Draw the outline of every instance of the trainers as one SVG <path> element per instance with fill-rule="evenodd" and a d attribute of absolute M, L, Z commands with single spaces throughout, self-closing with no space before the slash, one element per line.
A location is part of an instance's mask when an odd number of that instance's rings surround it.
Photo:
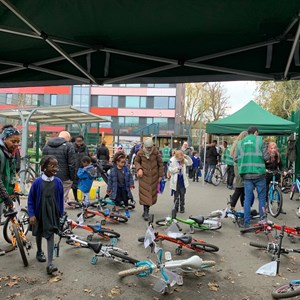
<path fill-rule="evenodd" d="M 47 265 L 46 271 L 47 269 L 47 274 L 50 275 L 52 275 L 52 273 L 57 271 L 59 269 L 57 267 L 52 264 L 51 263 L 48 267 Z"/>
<path fill-rule="evenodd" d="M 125 216 L 128 218 L 130 218 L 130 212 L 127 210 L 125 210 Z"/>
<path fill-rule="evenodd" d="M 185 209 L 184 208 L 180 208 L 180 213 L 185 213 Z"/>
<path fill-rule="evenodd" d="M 37 252 L 36 257 L 36 259 L 40 262 L 46 262 L 46 256 L 45 258 L 44 252 Z"/>
<path fill-rule="evenodd" d="M 250 224 L 240 224 L 239 228 L 240 227 L 242 229 L 246 228 L 250 228 Z"/>

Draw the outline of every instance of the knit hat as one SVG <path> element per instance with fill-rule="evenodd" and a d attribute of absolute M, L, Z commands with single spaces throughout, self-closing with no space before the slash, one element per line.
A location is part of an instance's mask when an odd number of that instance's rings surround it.
<path fill-rule="evenodd" d="M 145 148 L 149 147 L 153 147 L 154 143 L 153 145 L 153 141 L 152 138 L 146 138 L 144 142 L 144 146 Z"/>

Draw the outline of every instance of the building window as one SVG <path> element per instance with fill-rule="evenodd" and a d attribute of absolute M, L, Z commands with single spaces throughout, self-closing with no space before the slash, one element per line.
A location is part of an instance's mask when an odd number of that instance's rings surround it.
<path fill-rule="evenodd" d="M 103 96 L 98 96 L 98 101 L 97 105 L 98 107 L 107 108 L 113 108 L 111 107 L 117 108 L 118 106 L 118 96 L 102 95 Z"/>
<path fill-rule="evenodd" d="M 10 94 L 7 94 L 6 101 L 7 104 L 12 104 L 13 102 L 12 101 L 13 97 L 12 96 L 14 95 Z"/>
<path fill-rule="evenodd" d="M 175 102 L 176 98 L 174 97 L 169 97 L 169 109 L 175 109 Z"/>
<path fill-rule="evenodd" d="M 163 97 L 157 96 L 155 97 L 154 98 L 154 109 L 168 109 L 168 105 L 169 105 L 168 101 L 168 97 Z"/>
<path fill-rule="evenodd" d="M 126 96 L 125 101 L 125 107 L 128 108 L 139 108 L 139 105 L 140 97 L 136 96 Z"/>
<path fill-rule="evenodd" d="M 57 95 L 52 94 L 51 96 L 50 94 L 50 105 L 52 106 L 53 105 L 57 105 Z"/>
<path fill-rule="evenodd" d="M 137 126 L 139 123 L 139 117 L 125 117 L 125 126 L 131 126 L 129 127 Z"/>
<path fill-rule="evenodd" d="M 83 110 L 83 111 L 87 112 L 89 111 L 90 101 L 90 86 L 88 85 L 77 85 L 73 86 L 73 98 L 72 105 L 79 109 Z"/>

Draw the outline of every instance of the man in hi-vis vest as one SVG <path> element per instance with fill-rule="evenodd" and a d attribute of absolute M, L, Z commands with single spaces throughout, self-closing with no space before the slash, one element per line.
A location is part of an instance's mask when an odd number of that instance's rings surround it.
<path fill-rule="evenodd" d="M 266 172 L 265 163 L 269 158 L 269 154 L 267 148 L 267 144 L 264 143 L 261 136 L 258 136 L 258 130 L 255 126 L 248 127 L 248 136 L 247 136 L 237 144 L 234 159 L 238 164 L 238 170 L 239 174 L 243 177 L 244 183 L 245 194 L 244 211 L 244 227 L 250 227 L 250 218 L 251 204 L 253 197 L 253 192 L 255 188 L 258 195 L 259 205 L 259 209 L 260 219 L 263 220 L 265 215 L 264 209 L 266 204 L 266 183 L 265 174 Z"/>

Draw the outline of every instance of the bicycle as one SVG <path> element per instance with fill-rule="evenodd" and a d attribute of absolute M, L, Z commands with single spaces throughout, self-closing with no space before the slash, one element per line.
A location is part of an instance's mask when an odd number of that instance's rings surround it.
<path fill-rule="evenodd" d="M 25 156 L 21 158 L 21 160 L 25 160 L 25 169 L 20 171 L 19 173 L 20 183 L 22 188 L 23 186 L 24 190 L 25 191 L 21 191 L 25 194 L 28 194 L 29 191 L 33 182 L 39 175 L 34 169 L 31 165 L 32 162 L 30 161 L 31 157 L 30 155 L 25 155 Z M 35 161 L 34 164 L 38 164 L 40 162 Z"/>
<path fill-rule="evenodd" d="M 27 252 L 27 255 L 29 255 L 29 251 L 32 247 L 31 242 L 27 241 L 26 235 L 24 231 L 24 225 L 17 216 L 18 212 L 17 210 L 11 209 L 10 209 L 3 215 L 7 218 L 6 223 L 7 221 L 7 227 L 9 230 L 10 234 L 11 235 L 6 237 L 9 238 L 9 239 L 14 248 L 18 248 L 20 252 L 24 266 L 27 267 L 28 265 L 28 260 L 25 251 Z"/>
<path fill-rule="evenodd" d="M 222 163 L 218 163 L 215 169 L 214 173 L 212 177 L 212 184 L 216 186 L 218 186 L 222 180 L 223 183 L 226 183 L 228 173 L 227 169 L 227 165 Z M 222 168 L 222 166 L 226 166 L 226 168 Z"/>
<path fill-rule="evenodd" d="M 16 218 L 17 218 L 20 225 L 22 226 L 24 234 L 27 235 L 29 228 L 29 217 L 28 212 L 26 208 L 21 208 L 20 205 L 20 200 L 19 196 L 21 196 L 24 194 L 20 193 L 14 192 L 14 196 L 13 201 L 15 204 L 16 209 L 17 213 Z M 10 230 L 9 225 L 10 219 L 8 218 L 5 219 L 3 226 L 3 236 L 6 242 L 10 244 L 12 243 L 11 239 L 10 238 Z"/>
<path fill-rule="evenodd" d="M 172 260 L 170 252 L 165 252 L 165 262 L 162 261 L 162 256 L 163 252 L 161 248 L 158 248 L 155 242 L 156 236 L 151 223 L 148 228 L 145 236 L 144 241 L 145 249 L 149 246 L 151 247 L 151 253 L 154 249 L 157 254 L 157 262 L 155 263 L 148 261 L 140 261 L 136 263 L 134 268 L 117 273 L 121 277 L 132 275 L 136 275 L 140 277 L 147 277 L 151 275 L 158 270 L 160 271 L 161 275 L 158 282 L 154 286 L 154 290 L 163 294 L 170 292 L 172 286 L 176 284 L 181 285 L 184 283 L 182 277 L 172 272 L 179 270 L 183 272 L 194 272 L 200 269 L 216 265 L 214 261 L 203 261 L 200 257 L 195 255 L 187 259 L 179 260 Z"/>
<path fill-rule="evenodd" d="M 215 216 L 211 215 L 206 217 L 199 215 L 201 216 L 189 216 L 189 218 L 188 219 L 184 219 L 177 217 L 177 215 L 175 207 L 173 207 L 171 215 L 171 217 L 167 217 L 164 219 L 160 219 L 156 221 L 156 225 L 163 226 L 169 226 L 173 224 L 173 223 L 177 224 L 179 230 L 181 231 L 181 229 L 178 223 L 188 224 L 190 228 L 190 232 L 192 235 L 195 231 L 195 229 L 204 230 L 217 230 L 221 228 L 223 224 L 215 217 L 220 217 L 221 215 L 219 212 L 214 215 Z"/>
<path fill-rule="evenodd" d="M 293 181 L 294 173 L 292 169 L 290 167 L 287 171 L 283 172 L 283 174 L 281 180 L 281 191 L 284 193 L 289 193 L 291 190 Z"/>
<path fill-rule="evenodd" d="M 184 247 L 190 249 L 199 253 L 204 252 L 215 252 L 220 251 L 218 247 L 214 245 L 206 243 L 204 240 L 196 239 L 182 233 L 179 233 L 177 226 L 173 223 L 169 228 L 168 230 L 169 234 L 164 234 L 157 232 L 154 233 L 155 239 L 155 241 L 168 241 L 176 244 L 179 245 L 175 250 L 175 254 L 177 255 L 181 255 L 182 253 L 182 248 Z M 141 237 L 137 239 L 140 242 L 144 242 L 145 238 Z"/>
<path fill-rule="evenodd" d="M 101 221 L 101 225 L 105 225 L 107 220 L 113 223 L 124 223 L 128 222 L 128 218 L 125 216 L 113 212 L 108 209 L 103 210 L 102 206 L 100 205 L 97 206 L 98 210 L 92 210 L 85 206 L 84 203 L 80 203 L 81 209 L 82 207 L 82 212 L 78 213 L 77 216 L 78 218 L 82 216 L 84 220 L 95 216 L 99 216 L 104 218 L 105 219 Z"/>
<path fill-rule="evenodd" d="M 92 233 L 87 237 L 88 242 L 89 241 L 92 241 L 94 234 L 97 234 L 99 237 L 107 239 L 114 238 L 119 238 L 120 236 L 120 234 L 112 229 L 110 228 L 103 227 L 101 224 L 88 224 L 84 225 L 76 222 L 72 220 L 68 219 L 66 223 L 67 225 L 66 229 L 74 230 L 72 229 L 77 228 L 78 228 L 86 230 Z"/>
<path fill-rule="evenodd" d="M 280 172 L 276 170 L 277 171 L 267 171 L 267 172 L 272 174 L 272 180 L 269 185 L 269 188 L 267 200 L 266 206 L 267 204 L 268 211 L 273 217 L 277 217 L 282 211 L 283 202 L 281 189 L 278 182 L 276 180 L 276 175 L 281 173 Z"/>
<path fill-rule="evenodd" d="M 297 191 L 298 194 L 300 190 L 300 182 L 297 177 L 295 180 L 295 182 L 293 182 L 290 190 L 290 200 L 293 200 L 294 195 Z"/>
<path fill-rule="evenodd" d="M 274 299 L 282 299 L 295 297 L 300 295 L 300 280 L 291 280 L 290 282 L 274 289 L 271 294 Z"/>

